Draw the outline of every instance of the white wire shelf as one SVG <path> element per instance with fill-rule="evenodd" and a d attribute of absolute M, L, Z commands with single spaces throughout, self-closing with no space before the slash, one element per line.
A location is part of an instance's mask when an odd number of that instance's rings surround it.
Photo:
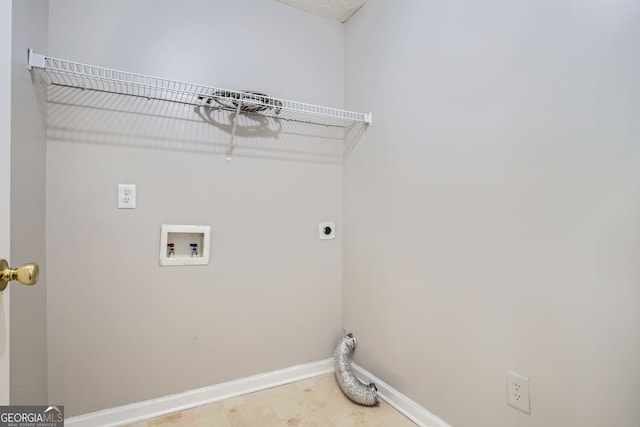
<path fill-rule="evenodd" d="M 29 69 L 36 68 L 44 70 L 48 78 L 47 84 L 56 86 L 71 87 L 144 98 L 233 111 L 246 114 L 256 114 L 281 119 L 338 127 L 347 127 L 357 123 L 371 125 L 371 113 L 360 113 L 271 97 L 257 92 L 231 90 L 165 79 L 79 63 L 38 54 L 29 50 Z"/>

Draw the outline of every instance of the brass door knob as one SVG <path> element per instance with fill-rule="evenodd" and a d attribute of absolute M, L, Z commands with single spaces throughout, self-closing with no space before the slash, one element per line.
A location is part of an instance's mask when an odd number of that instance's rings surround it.
<path fill-rule="evenodd" d="M 10 281 L 16 280 L 21 283 L 27 285 L 35 285 L 39 277 L 39 266 L 34 263 L 25 264 L 14 269 L 10 268 L 6 260 L 0 258 L 0 291 L 3 291 L 7 286 Z"/>

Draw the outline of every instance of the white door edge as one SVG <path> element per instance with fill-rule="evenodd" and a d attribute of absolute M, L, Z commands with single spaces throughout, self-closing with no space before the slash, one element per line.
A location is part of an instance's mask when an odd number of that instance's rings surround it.
<path fill-rule="evenodd" d="M 12 47 L 12 1 L 0 1 L 0 257 L 9 260 L 10 239 L 10 174 L 11 110 L 11 69 Z M 0 405 L 8 405 L 10 401 L 9 360 L 10 309 L 9 288 L 0 294 Z"/>

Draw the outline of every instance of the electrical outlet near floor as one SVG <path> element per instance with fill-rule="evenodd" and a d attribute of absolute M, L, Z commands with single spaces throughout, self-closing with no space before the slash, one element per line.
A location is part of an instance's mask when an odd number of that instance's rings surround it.
<path fill-rule="evenodd" d="M 136 184 L 118 184 L 118 209 L 136 209 Z"/>
<path fill-rule="evenodd" d="M 508 404 L 513 407 L 527 414 L 530 414 L 529 378 L 523 376 L 517 373 L 511 371 L 507 371 L 507 382 Z"/>

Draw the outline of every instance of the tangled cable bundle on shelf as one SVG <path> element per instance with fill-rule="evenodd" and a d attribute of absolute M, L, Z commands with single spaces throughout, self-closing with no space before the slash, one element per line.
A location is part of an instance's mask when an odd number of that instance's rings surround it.
<path fill-rule="evenodd" d="M 365 384 L 356 377 L 351 368 L 352 355 L 357 345 L 355 337 L 349 333 L 342 337 L 337 344 L 334 354 L 334 365 L 337 379 L 340 386 L 343 391 L 350 399 L 359 404 L 367 406 L 375 405 L 378 401 L 377 388 L 374 383 Z"/>
<path fill-rule="evenodd" d="M 263 93 L 249 90 L 242 91 L 216 90 L 205 101 L 208 105 L 212 106 L 213 101 L 220 106 L 226 109 L 235 110 L 239 107 L 239 111 L 243 113 L 256 113 L 263 112 L 267 110 L 272 110 L 277 116 L 280 112 L 283 104 L 280 100 L 272 98 Z"/>

